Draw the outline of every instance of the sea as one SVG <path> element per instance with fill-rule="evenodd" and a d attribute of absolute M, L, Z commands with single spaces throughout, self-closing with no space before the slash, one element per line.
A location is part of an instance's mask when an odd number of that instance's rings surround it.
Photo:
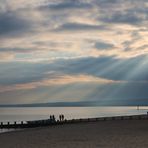
<path fill-rule="evenodd" d="M 112 106 L 113 107 L 28 107 L 20 108 L 22 107 L 13 108 L 15 107 L 7 108 L 3 108 L 5 107 L 0 108 L 0 122 L 2 122 L 5 124 L 8 122 L 12 123 L 15 122 L 20 123 L 18 122 L 25 121 L 29 121 L 36 120 L 47 119 L 51 116 L 49 115 L 54 115 L 57 121 L 59 119 L 59 115 L 62 114 L 64 115 L 65 119 L 74 119 L 87 118 L 106 117 L 128 115 L 132 115 L 147 114 L 148 108 L 143 106 L 138 108 L 136 106 L 128 107 L 120 106 L 116 107 Z M 9 131 L 7 130 L 2 129 L 1 128 L 0 132 L 2 132 Z M 12 130 L 10 129 L 9 129 L 10 132 Z"/>

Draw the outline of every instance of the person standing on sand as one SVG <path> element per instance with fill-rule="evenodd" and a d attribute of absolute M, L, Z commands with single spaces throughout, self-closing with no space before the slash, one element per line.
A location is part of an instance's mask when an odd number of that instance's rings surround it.
<path fill-rule="evenodd" d="M 64 115 L 63 114 L 61 115 L 62 121 L 64 121 Z"/>
<path fill-rule="evenodd" d="M 50 114 L 50 122 L 52 120 L 52 116 Z"/>
<path fill-rule="evenodd" d="M 59 121 L 61 121 L 61 115 L 59 115 Z"/>
<path fill-rule="evenodd" d="M 55 122 L 55 116 L 53 114 L 52 119 L 52 121 Z"/>

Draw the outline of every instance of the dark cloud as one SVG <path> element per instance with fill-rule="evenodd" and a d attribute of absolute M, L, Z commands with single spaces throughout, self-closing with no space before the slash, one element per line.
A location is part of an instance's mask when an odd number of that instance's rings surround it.
<path fill-rule="evenodd" d="M 55 31 L 88 31 L 86 30 L 91 31 L 89 30 L 93 31 L 94 30 L 95 31 L 96 30 L 100 31 L 106 29 L 107 29 L 107 27 L 103 25 L 92 25 L 88 24 L 76 23 L 66 23 L 62 25 L 55 29 Z"/>
<path fill-rule="evenodd" d="M 14 47 L 12 48 L 0 48 L 0 52 L 7 53 L 11 52 L 12 53 L 27 53 L 30 52 L 28 53 L 35 51 L 35 50 L 38 51 L 36 49 L 32 50 L 34 49 L 26 48 L 22 48 Z"/>
<path fill-rule="evenodd" d="M 13 98 L 21 97 L 25 99 L 19 102 L 28 101 L 28 97 L 32 96 L 35 101 L 52 100 L 52 101 L 57 100 L 64 100 L 64 98 L 69 98 L 73 99 L 74 94 L 81 90 L 81 92 L 88 92 L 85 90 L 91 90 L 91 93 L 82 93 L 82 97 L 78 96 L 77 95 L 77 99 L 82 100 L 90 100 L 98 101 L 98 103 L 106 104 L 110 101 L 110 104 L 125 104 L 123 105 L 131 104 L 139 103 L 146 102 L 145 98 L 148 96 L 147 92 L 148 84 L 147 85 L 148 79 L 148 72 L 147 67 L 148 61 L 146 61 L 147 57 L 145 56 L 139 56 L 139 57 L 128 59 L 117 59 L 113 57 L 106 57 L 94 58 L 92 57 L 67 60 L 62 59 L 57 60 L 52 63 L 45 62 L 43 63 L 21 63 L 16 62 L 6 63 L 1 63 L 0 65 L 1 69 L 0 74 L 0 84 L 4 86 L 10 86 L 14 84 L 23 84 L 33 82 L 37 82 L 42 80 L 46 78 L 53 79 L 57 78 L 64 75 L 74 75 L 76 76 L 81 74 L 84 75 L 89 75 L 97 77 L 101 77 L 107 79 L 116 80 L 120 81 L 118 83 L 104 84 L 89 83 L 88 85 L 81 83 L 77 83 L 74 85 L 68 85 L 70 84 L 60 86 L 44 87 L 38 88 L 31 90 L 22 90 L 9 92 L 0 94 L 1 98 L 5 96 L 8 100 L 13 96 L 17 96 Z M 143 100 L 139 100 L 140 97 Z M 15 95 L 18 94 L 18 96 Z"/>
<path fill-rule="evenodd" d="M 27 64 L 20 62 L 21 63 L 15 62 L 11 62 L 6 63 L 0 63 L 1 70 L 0 73 L 0 83 L 1 85 L 22 84 L 31 82 L 38 81 L 44 78 L 45 76 L 45 74 L 48 70 L 48 66 L 45 64 L 40 63 L 40 64 L 35 63 L 37 64 L 25 63 Z M 49 67 L 50 69 L 50 64 Z"/>
<path fill-rule="evenodd" d="M 92 57 L 75 59 L 67 60 L 58 60 L 53 63 L 24 63 L 16 63 L 18 62 L 10 63 L 1 63 L 0 66 L 1 70 L 0 73 L 0 84 L 8 84 L 27 83 L 41 80 L 47 77 L 53 77 L 53 75 L 48 73 L 49 72 L 54 72 L 53 74 L 58 77 L 58 76 L 66 74 L 71 75 L 78 75 L 82 74 L 91 75 L 97 77 L 101 77 L 107 79 L 119 81 L 148 81 L 148 78 L 147 73 L 148 75 L 147 65 L 146 56 L 139 56 L 139 57 L 128 59 L 117 59 L 113 57 L 106 57 L 94 58 Z"/>
<path fill-rule="evenodd" d="M 100 7 L 100 8 L 104 8 L 105 6 L 105 8 L 110 7 L 110 6 L 119 4 L 121 1 L 122 0 L 94 0 L 94 4 Z"/>
<path fill-rule="evenodd" d="M 128 59 L 117 59 L 113 57 L 107 57 L 93 58 L 93 57 L 65 60 L 64 59 L 58 60 L 52 63 L 21 63 L 14 62 L 8 63 L 1 63 L 0 65 L 1 69 L 0 74 L 0 83 L 3 84 L 10 84 L 14 83 L 15 84 L 19 83 L 28 82 L 38 81 L 47 77 L 48 76 L 54 76 L 52 75 L 48 75 L 48 72 L 54 72 L 54 75 L 57 76 L 66 74 L 71 75 L 78 75 L 82 74 L 91 75 L 97 77 L 101 77 L 107 79 L 115 80 L 120 81 L 148 81 L 148 72 L 147 67 L 148 61 L 146 56 L 139 56 L 139 57 Z"/>
<path fill-rule="evenodd" d="M 144 23 L 147 22 L 148 18 L 148 10 L 146 5 L 146 1 L 145 0 L 139 1 L 127 0 L 129 1 L 119 0 L 100 0 L 95 2 L 98 7 L 99 10 L 101 15 L 99 16 L 98 20 L 104 22 L 104 23 L 121 24 L 139 25 L 141 26 L 146 24 Z M 120 8 L 122 9 L 117 9 Z"/>
<path fill-rule="evenodd" d="M 103 22 L 110 23 L 118 23 L 133 24 L 134 25 L 142 23 L 140 22 L 143 21 L 141 17 L 136 15 L 137 14 L 127 13 L 126 14 L 122 13 L 119 12 L 111 16 L 107 17 L 107 16 L 101 19 Z"/>
<path fill-rule="evenodd" d="M 99 41 L 95 43 L 95 48 L 99 50 L 111 49 L 115 46 L 114 45 L 109 43 L 101 42 L 100 43 Z"/>
<path fill-rule="evenodd" d="M 43 6 L 41 6 L 37 9 L 43 10 L 47 9 L 45 10 L 56 10 L 57 11 L 66 10 L 81 9 L 87 9 L 92 7 L 90 2 L 89 4 L 87 1 L 87 3 L 83 1 L 82 3 L 80 0 L 71 0 L 62 2 L 59 3 L 51 4 Z"/>
<path fill-rule="evenodd" d="M 31 26 L 31 22 L 30 22 L 25 18 L 22 17 L 19 13 L 20 12 L 8 12 L 10 11 L 4 13 L 0 13 L 0 36 L 4 36 L 6 35 L 7 37 L 12 36 L 18 35 L 18 36 L 25 33 L 26 31 L 30 31 L 28 30 L 30 29 L 32 25 Z"/>
<path fill-rule="evenodd" d="M 146 67 L 147 63 L 148 63 L 147 58 L 147 56 L 141 56 L 137 57 L 128 59 L 117 59 L 113 57 L 105 57 L 95 58 L 91 57 L 85 58 L 75 59 L 77 60 L 64 61 L 64 63 L 61 61 L 55 64 L 59 65 L 58 66 L 58 70 L 64 72 L 62 73 L 71 74 L 84 74 L 91 75 L 108 79 L 122 81 L 148 81 L 148 71 Z"/>

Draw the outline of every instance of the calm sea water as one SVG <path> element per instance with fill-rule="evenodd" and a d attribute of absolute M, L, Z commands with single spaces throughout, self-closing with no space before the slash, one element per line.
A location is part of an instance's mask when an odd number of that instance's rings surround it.
<path fill-rule="evenodd" d="M 60 114 L 64 114 L 66 119 L 73 119 L 84 118 L 103 117 L 116 116 L 125 115 L 129 115 L 146 114 L 148 110 L 148 107 L 140 107 L 139 111 L 138 109 L 137 111 L 137 107 L 32 107 L 29 108 L 0 108 L 0 122 L 2 122 L 7 123 L 8 121 L 11 123 L 13 123 L 15 121 L 19 123 L 19 122 L 24 121 L 36 120 L 43 119 L 48 119 L 50 115 L 55 115 L 56 119 L 58 119 L 59 115 Z M 0 129 L 0 133 L 4 132 L 8 132 L 14 130 L 12 129 Z"/>
<path fill-rule="evenodd" d="M 140 110 L 137 110 L 137 107 L 34 107 L 30 108 L 0 108 L 0 122 L 11 122 L 18 121 L 16 122 L 32 120 L 44 119 L 48 119 L 50 115 L 55 115 L 56 119 L 58 119 L 59 114 L 64 114 L 66 119 L 85 118 L 98 117 L 113 116 L 126 115 L 145 114 L 147 113 L 148 109 L 148 107 L 140 107 Z"/>

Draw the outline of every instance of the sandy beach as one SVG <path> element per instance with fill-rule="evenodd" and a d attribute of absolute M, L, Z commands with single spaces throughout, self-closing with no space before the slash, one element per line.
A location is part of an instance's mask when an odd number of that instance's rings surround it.
<path fill-rule="evenodd" d="M 26 129 L 21 131 L 17 131 L 5 133 L 1 133 L 0 136 L 0 147 L 3 148 L 140 148 L 147 148 L 148 146 L 148 120 L 121 120 L 117 121 L 113 120 L 114 121 L 107 121 L 89 122 L 83 123 L 67 124 L 55 126 L 46 127 L 30 129 Z"/>

